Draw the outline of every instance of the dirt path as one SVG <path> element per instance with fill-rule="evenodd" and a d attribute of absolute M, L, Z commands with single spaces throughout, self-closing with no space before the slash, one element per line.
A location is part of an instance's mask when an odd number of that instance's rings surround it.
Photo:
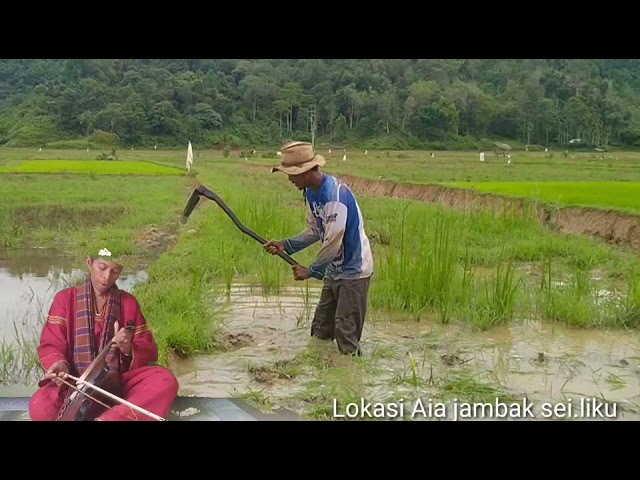
<path fill-rule="evenodd" d="M 392 198 L 417 200 L 435 203 L 459 210 L 492 209 L 498 212 L 523 212 L 528 209 L 533 211 L 538 219 L 544 226 L 566 234 L 593 236 L 615 244 L 625 245 L 640 250 L 640 216 L 620 212 L 583 207 L 561 207 L 557 208 L 523 199 L 502 197 L 494 194 L 474 192 L 468 189 L 429 185 L 404 184 L 383 180 L 374 180 L 343 174 L 338 176 L 352 188 L 353 192 Z"/>

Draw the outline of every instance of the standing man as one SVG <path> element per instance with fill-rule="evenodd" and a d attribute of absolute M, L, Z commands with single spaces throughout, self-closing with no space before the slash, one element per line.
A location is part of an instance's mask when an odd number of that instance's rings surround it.
<path fill-rule="evenodd" d="M 364 223 L 359 206 L 350 188 L 333 176 L 320 172 L 319 167 L 326 165 L 322 155 L 315 155 L 311 143 L 294 141 L 283 146 L 281 150 L 281 164 L 273 168 L 271 173 L 279 171 L 288 175 L 289 181 L 302 191 L 307 207 L 307 228 L 297 235 L 283 240 L 267 242 L 264 247 L 267 252 L 275 254 L 279 251 L 291 255 L 319 241 L 323 243 L 315 260 L 308 269 L 298 265 L 292 266 L 295 280 L 301 281 L 312 277 L 324 281 L 320 299 L 316 309 L 311 328 L 311 336 L 327 340 L 335 339 L 340 353 L 361 355 L 360 341 L 366 316 L 370 278 L 373 273 L 373 261 L 369 240 L 364 230 Z"/>

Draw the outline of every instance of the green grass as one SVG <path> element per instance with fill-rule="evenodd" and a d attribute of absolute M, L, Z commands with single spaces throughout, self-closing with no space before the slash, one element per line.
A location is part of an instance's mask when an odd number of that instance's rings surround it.
<path fill-rule="evenodd" d="M 419 320 L 432 317 L 444 322 L 461 322 L 485 329 L 521 318 L 533 318 L 580 327 L 640 327 L 640 299 L 634 272 L 640 270 L 640 262 L 633 252 L 584 237 L 570 237 L 546 229 L 524 212 L 495 216 L 489 212 L 458 212 L 424 202 L 357 196 L 373 246 L 376 272 L 372 283 L 370 301 L 372 315 Z M 182 356 L 211 350 L 218 346 L 218 321 L 224 314 L 214 303 L 237 278 L 260 285 L 265 292 L 277 294 L 285 284 L 295 283 L 288 263 L 265 253 L 260 244 L 239 230 L 217 204 L 203 198 L 185 226 L 177 222 L 190 192 L 187 177 L 127 177 L 84 173 L 79 175 L 31 174 L 0 175 L 0 244 L 5 248 L 57 246 L 79 259 L 104 246 L 123 254 L 146 259 L 150 249 L 160 255 L 148 261 L 149 280 L 135 290 L 160 346 L 162 362 L 167 360 L 170 349 Z M 300 194 L 283 175 L 271 174 L 266 169 L 233 157 L 226 159 L 216 152 L 201 152 L 196 159 L 197 179 L 220 195 L 245 225 L 268 239 L 281 239 L 305 229 L 305 208 Z M 184 161 L 181 152 L 122 152 L 131 158 L 179 168 Z M 149 245 L 149 228 L 175 235 L 175 242 Z M 312 262 L 319 247 L 319 243 L 295 256 L 305 266 Z M 0 150 L 0 159 L 6 162 L 20 161 L 17 153 Z M 620 295 L 605 299 L 597 293 L 604 288 Z M 391 173 L 400 160 L 394 158 L 386 171 Z M 88 152 L 74 152 L 79 163 L 89 163 L 80 157 Z M 415 178 L 425 173 L 413 166 Z M 565 288 L 548 287 L 564 281 Z M 556 168 L 548 162 L 542 169 Z M 310 279 L 306 285 L 320 283 Z"/>
<path fill-rule="evenodd" d="M 480 183 L 472 182 L 468 183 L 457 182 L 446 184 L 455 187 L 469 188 L 476 191 L 499 194 L 504 196 L 533 198 L 547 203 L 565 206 L 583 206 L 604 209 L 612 209 L 636 214 L 640 213 L 640 182 L 488 182 Z"/>
<path fill-rule="evenodd" d="M 550 158 L 543 152 L 513 151 L 510 165 L 501 157 L 497 157 L 491 152 L 486 152 L 486 162 L 479 162 L 478 152 L 462 151 L 438 151 L 432 159 L 429 151 L 369 151 L 367 155 L 360 151 L 346 150 L 347 160 L 342 162 L 343 149 L 332 150 L 331 154 L 322 146 L 317 150 L 327 158 L 325 170 L 339 175 L 346 174 L 368 179 L 422 185 L 442 185 L 467 188 L 509 196 L 535 198 L 550 204 L 585 206 L 617 210 L 633 213 L 640 213 L 640 152 L 606 151 L 602 159 L 599 152 L 571 152 L 567 158 L 557 151 Z M 249 163 L 261 168 L 277 163 L 276 159 L 249 158 Z"/>
<path fill-rule="evenodd" d="M 496 218 L 486 211 L 468 214 L 418 202 L 368 198 L 363 196 L 360 201 L 370 233 L 384 232 L 385 245 L 374 242 L 376 276 L 371 288 L 371 306 L 392 316 L 404 311 L 404 316 L 417 320 L 434 316 L 442 322 L 453 320 L 465 321 L 482 328 L 505 323 L 517 318 L 536 318 L 584 326 L 640 325 L 640 317 L 626 315 L 622 306 L 614 301 L 596 302 L 598 289 L 609 289 L 625 293 L 633 280 L 632 266 L 638 266 L 638 258 L 629 250 L 612 248 L 592 239 L 562 235 L 540 226 L 535 219 L 527 216 L 505 215 Z M 580 290 L 577 298 L 570 290 L 554 289 L 555 294 L 563 298 L 563 302 L 576 311 L 580 308 L 578 297 L 592 306 L 589 315 L 578 314 L 572 319 L 551 315 L 549 311 L 539 308 L 539 278 L 549 257 L 554 265 L 553 282 L 564 281 L 576 271 L 582 271 L 590 278 L 603 271 L 603 280 L 593 283 L 593 289 Z"/>
<path fill-rule="evenodd" d="M 623 293 L 627 291 L 631 267 L 639 263 L 632 251 L 611 247 L 590 238 L 563 235 L 545 228 L 525 212 L 495 216 L 489 212 L 464 213 L 417 201 L 399 200 L 362 195 L 358 199 L 372 240 L 376 273 L 371 288 L 370 304 L 373 312 L 416 319 L 435 317 L 443 322 L 454 321 L 468 322 L 480 328 L 488 328 L 520 318 L 537 318 L 577 325 L 574 321 L 544 313 L 539 296 L 539 273 L 546 258 L 551 258 L 554 266 L 554 281 L 560 281 L 578 268 L 593 276 L 600 271 L 604 279 L 599 283 Z M 242 161 L 217 159 L 201 168 L 199 180 L 222 197 L 243 223 L 265 237 L 280 239 L 299 232 L 305 227 L 305 209 L 298 191 L 289 184 L 285 176 L 266 173 Z M 265 254 L 257 242 L 240 232 L 216 204 L 205 200 L 200 203 L 189 222 L 199 219 L 198 233 L 210 246 L 207 254 L 218 269 L 221 280 L 229 283 L 238 276 L 261 285 L 266 290 L 277 293 L 284 284 L 294 283 L 289 265 L 277 258 Z M 585 301 L 596 304 L 591 315 L 580 316 L 580 326 L 631 326 L 640 324 L 640 317 L 623 313 L 636 311 L 613 302 L 596 302 L 595 289 L 581 292 Z M 313 261 L 318 244 L 296 255 L 296 259 L 306 265 Z M 560 291 L 560 295 L 569 302 L 575 299 L 569 291 Z"/>
<path fill-rule="evenodd" d="M 107 175 L 180 175 L 184 173 L 178 169 L 146 162 L 130 161 L 110 161 L 82 160 L 78 161 L 70 160 L 27 160 L 18 165 L 6 166 L 7 167 L 0 166 L 0 174 L 7 173 L 59 173 L 82 174 Z"/>
<path fill-rule="evenodd" d="M 595 181 L 632 182 L 640 182 L 640 152 L 630 152 L 618 151 L 606 152 L 602 160 L 598 152 L 586 152 L 570 153 L 574 158 L 565 158 L 557 151 L 552 158 L 545 157 L 545 152 L 512 151 L 512 163 L 508 165 L 503 157 L 496 158 L 492 152 L 486 152 L 486 162 L 480 162 L 478 152 L 470 151 L 436 151 L 433 159 L 428 151 L 377 151 L 369 150 L 366 156 L 364 152 L 347 148 L 347 160 L 343 162 L 343 149 L 333 149 L 330 155 L 326 146 L 320 146 L 316 150 L 328 160 L 325 169 L 340 174 L 348 174 L 373 179 L 381 179 L 403 183 L 432 184 L 459 182 L 544 182 L 548 181 L 569 182 Z M 278 164 L 278 159 L 249 158 L 249 162 L 264 166 Z"/>
<path fill-rule="evenodd" d="M 14 344 L 10 344 L 3 339 L 0 342 L 0 385 L 6 384 L 27 383 L 31 382 L 36 383 L 41 377 L 41 371 L 36 349 L 32 339 L 27 337 L 18 328 L 14 323 L 14 330 L 18 341 Z"/>
<path fill-rule="evenodd" d="M 134 291 L 158 342 L 161 362 L 166 363 L 170 349 L 180 355 L 189 355 L 196 351 L 204 351 L 214 346 L 217 311 L 210 306 L 211 294 L 206 269 L 212 266 L 199 263 L 207 256 L 200 255 L 181 257 L 192 247 L 188 240 L 197 241 L 199 237 L 187 237 L 173 250 L 179 227 L 179 218 L 189 192 L 188 179 L 173 176 L 151 177 L 135 177 L 76 175 L 69 177 L 58 174 L 28 175 L 0 175 L 0 245 L 4 248 L 55 248 L 63 255 L 70 256 L 81 269 L 86 257 L 104 247 L 119 253 L 127 269 L 148 268 L 149 280 Z M 3 356 L 16 358 L 11 346 L 3 345 Z M 167 253 L 158 260 L 163 251 Z"/>
<path fill-rule="evenodd" d="M 151 177 L 133 177 L 76 175 L 69 177 L 62 175 L 0 175 L 0 196 L 3 200 L 0 206 L 0 246 L 7 248 L 55 246 L 75 253 L 94 251 L 108 244 L 113 250 L 125 255 L 137 255 L 146 245 L 142 236 L 153 226 L 167 225 L 176 228 L 187 190 L 186 179 L 173 176 Z"/>
<path fill-rule="evenodd" d="M 292 398 L 280 399 L 292 407 L 302 410 L 305 418 L 316 420 L 370 420 L 376 418 L 365 415 L 353 417 L 344 416 L 346 405 L 350 403 L 360 404 L 361 400 L 373 404 L 368 413 L 375 414 L 375 402 L 399 405 L 404 404 L 403 416 L 398 416 L 399 410 L 389 412 L 390 416 L 384 419 L 424 420 L 445 418 L 447 411 L 438 407 L 447 403 L 451 420 L 451 409 L 454 402 L 464 402 L 493 404 L 497 401 L 506 402 L 515 400 L 513 393 L 498 383 L 492 376 L 473 371 L 463 365 L 447 365 L 443 363 L 440 353 L 425 346 L 421 338 L 415 338 L 408 342 L 374 348 L 368 355 L 356 358 L 342 357 L 329 345 L 311 342 L 306 349 L 288 362 L 284 373 L 287 377 L 293 374 L 292 380 L 301 386 Z M 277 363 L 261 366 L 259 370 L 262 377 L 283 377 L 282 367 Z M 244 396 L 261 406 L 273 403 L 268 396 L 261 392 L 257 397 L 251 393 Z M 422 406 L 413 411 L 419 398 Z M 334 400 L 339 408 L 334 412 Z M 253 366 L 252 373 L 258 370 Z M 412 351 L 418 353 L 414 358 Z"/>

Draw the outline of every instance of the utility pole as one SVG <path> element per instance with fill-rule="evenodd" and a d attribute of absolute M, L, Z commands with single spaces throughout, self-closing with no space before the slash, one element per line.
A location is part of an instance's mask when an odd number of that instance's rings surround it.
<path fill-rule="evenodd" d="M 312 104 L 309 108 L 309 120 L 310 128 L 312 139 L 312 148 L 315 148 L 315 139 L 317 128 L 317 121 L 316 106 Z"/>

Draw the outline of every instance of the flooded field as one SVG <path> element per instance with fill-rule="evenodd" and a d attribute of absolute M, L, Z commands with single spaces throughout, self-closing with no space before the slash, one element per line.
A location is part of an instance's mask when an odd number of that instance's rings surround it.
<path fill-rule="evenodd" d="M 525 398 L 536 404 L 579 403 L 582 397 L 616 404 L 616 418 L 640 419 L 640 338 L 621 332 L 570 329 L 519 321 L 483 332 L 472 331 L 468 326 L 444 325 L 433 322 L 388 321 L 381 317 L 371 317 L 365 327 L 362 358 L 353 360 L 339 356 L 335 351 L 335 345 L 309 339 L 309 327 L 319 290 L 302 293 L 301 288 L 287 289 L 278 297 L 263 296 L 255 286 L 234 285 L 228 298 L 229 312 L 226 325 L 227 350 L 215 355 L 198 356 L 175 364 L 183 395 L 236 396 L 248 399 L 264 409 L 285 406 L 310 417 L 331 418 L 335 410 L 333 403 L 352 401 L 390 402 L 422 400 L 444 401 L 495 402 L 495 398 L 521 400 Z"/>
<path fill-rule="evenodd" d="M 640 419 L 640 340 L 635 333 L 640 325 L 640 266 L 635 250 L 584 236 L 567 235 L 524 215 L 497 215 L 494 211 L 456 210 L 457 200 L 441 205 L 438 201 L 398 188 L 377 190 L 364 183 L 357 187 L 376 261 L 376 276 L 371 289 L 371 311 L 365 327 L 362 358 L 340 357 L 334 343 L 313 341 L 308 333 L 318 297 L 318 281 L 291 284 L 290 266 L 266 254 L 254 240 L 242 235 L 221 209 L 211 202 L 201 202 L 185 226 L 177 222 L 192 189 L 186 182 L 163 178 L 126 180 L 103 176 L 25 176 L 0 181 L 0 193 L 12 203 L 0 213 L 0 246 L 11 250 L 0 254 L 0 396 L 31 389 L 40 375 L 34 353 L 25 347 L 25 339 L 36 340 L 55 293 L 82 278 L 87 270 L 82 252 L 108 247 L 144 261 L 140 269 L 129 265 L 117 285 L 126 290 L 134 288 L 158 343 L 161 364 L 167 365 L 178 375 L 181 396 L 242 397 L 265 411 L 282 405 L 310 419 L 330 419 L 361 402 L 410 403 L 422 398 L 425 402 L 513 402 L 523 400 L 560 404 L 585 398 L 616 404 L 615 418 Z M 305 210 L 297 191 L 282 188 L 285 180 L 216 156 L 200 164 L 198 180 L 216 190 L 245 224 L 267 238 L 283 238 L 303 228 Z M 308 266 L 315 256 L 315 247 L 295 255 L 300 264 Z M 112 196 L 95 199 L 96 187 Z M 57 246 L 58 250 L 16 248 Z M 52 203 L 47 192 L 60 192 Z M 165 161 L 178 162 L 168 152 Z"/>
<path fill-rule="evenodd" d="M 183 395 L 192 395 L 222 397 L 247 394 L 252 388 L 261 387 L 261 379 L 266 380 L 266 373 L 262 378 L 258 372 L 256 381 L 250 371 L 264 364 L 278 361 L 285 362 L 305 349 L 308 339 L 308 325 L 312 317 L 314 304 L 319 295 L 319 290 L 310 290 L 308 297 L 301 287 L 286 289 L 279 295 L 264 296 L 258 286 L 252 285 L 235 284 L 223 299 L 229 309 L 224 328 L 226 332 L 223 340 L 226 345 L 225 351 L 215 355 L 198 356 L 177 362 L 175 366 Z M 279 382 L 277 377 L 269 379 L 271 393 L 286 397 L 292 391 L 292 382 Z"/>
<path fill-rule="evenodd" d="M 227 295 L 218 295 L 223 285 L 202 284 L 206 308 L 223 306 L 225 311 L 215 353 L 180 359 L 174 356 L 169 365 L 177 375 L 182 396 L 241 397 L 265 411 L 282 406 L 296 411 L 307 419 L 330 419 L 345 412 L 346 405 L 362 402 L 381 402 L 387 405 L 405 401 L 409 406 L 419 399 L 425 402 L 476 402 L 483 403 L 529 401 L 537 405 L 579 404 L 581 398 L 596 399 L 604 405 L 616 405 L 615 418 L 640 420 L 640 338 L 623 330 L 569 328 L 547 323 L 518 320 L 483 331 L 473 329 L 469 322 L 453 322 L 445 326 L 435 319 L 418 321 L 401 320 L 396 316 L 371 313 L 365 327 L 362 358 L 349 358 L 338 355 L 335 344 L 310 339 L 309 330 L 319 293 L 319 283 L 314 281 L 274 289 L 254 284 L 232 283 Z M 55 250 L 32 249 L 3 252 L 0 257 L 0 343 L 3 362 L 0 397 L 30 394 L 39 375 L 33 354 L 18 355 L 6 347 L 15 343 L 24 345 L 24 339 L 36 340 L 55 293 L 83 277 L 86 271 L 84 260 Z M 145 270 L 132 268 L 119 279 L 118 285 L 127 291 L 148 278 Z M 197 298 L 191 282 L 178 291 L 185 305 Z M 148 310 L 147 317 L 158 326 L 160 312 Z M 165 284 L 156 300 L 169 297 L 170 293 Z M 553 291 L 566 287 L 562 282 L 552 281 Z M 29 371 L 30 383 L 23 380 Z M 197 314 L 189 313 L 187 322 Z"/>

